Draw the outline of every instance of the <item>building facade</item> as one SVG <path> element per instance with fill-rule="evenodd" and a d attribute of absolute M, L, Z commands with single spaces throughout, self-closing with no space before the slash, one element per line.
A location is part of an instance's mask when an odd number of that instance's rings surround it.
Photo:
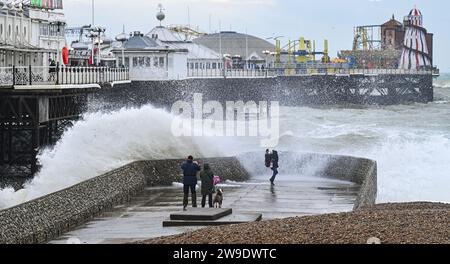
<path fill-rule="evenodd" d="M 45 66 L 50 65 L 50 61 L 59 62 L 58 54 L 61 56 L 59 51 L 65 46 L 65 40 L 64 29 L 66 24 L 64 15 L 62 12 L 62 1 L 54 1 L 55 4 L 51 5 L 36 3 L 28 1 L 28 5 L 21 2 L 6 3 L 2 0 L 0 11 L 0 67 L 25 66 Z"/>
<path fill-rule="evenodd" d="M 138 31 L 131 33 L 129 38 L 120 45 L 111 50 L 116 58 L 117 65 L 129 68 L 130 72 L 130 79 L 134 81 L 147 81 L 156 80 L 179 79 L 187 78 L 186 64 L 187 66 L 187 56 L 188 50 L 184 49 L 177 49 L 162 45 L 158 41 L 147 36 Z"/>

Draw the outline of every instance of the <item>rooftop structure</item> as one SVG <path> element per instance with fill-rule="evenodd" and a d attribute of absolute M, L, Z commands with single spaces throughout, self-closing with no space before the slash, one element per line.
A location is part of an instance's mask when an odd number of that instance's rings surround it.
<path fill-rule="evenodd" d="M 118 65 L 124 64 L 125 67 L 130 67 L 130 75 L 132 80 L 175 79 L 183 78 L 187 77 L 188 68 L 195 69 L 220 69 L 223 65 L 221 55 L 210 48 L 186 39 L 189 37 L 183 37 L 183 34 L 193 34 L 194 31 L 179 30 L 175 28 L 169 28 L 162 25 L 165 17 L 162 6 L 158 6 L 158 13 L 155 15 L 160 24 L 152 29 L 145 35 L 139 32 L 135 32 L 131 34 L 129 39 L 123 40 L 123 44 L 112 49 L 112 53 L 116 55 Z"/>
<path fill-rule="evenodd" d="M 423 17 L 421 11 L 414 7 L 404 21 L 405 31 L 404 43 L 402 51 L 402 56 L 400 62 L 399 69 L 419 69 L 422 67 L 432 67 L 432 54 L 429 47 L 433 48 L 432 47 L 432 36 L 430 37 L 426 30 L 423 26 Z"/>
<path fill-rule="evenodd" d="M 253 62 L 260 64 L 264 64 L 267 56 L 264 52 L 265 51 L 275 52 L 275 46 L 266 40 L 254 36 L 231 31 L 224 31 L 214 34 L 210 34 L 194 39 L 194 43 L 200 44 L 209 48 L 223 55 L 227 54 L 232 57 L 239 57 L 242 61 Z"/>
<path fill-rule="evenodd" d="M 375 25 L 359 26 L 355 28 L 354 34 L 353 49 L 349 50 L 341 51 L 341 56 L 347 58 L 354 58 L 357 68 L 386 68 L 391 69 L 400 67 L 400 61 L 404 47 L 407 42 L 411 43 L 411 34 L 417 34 L 410 31 L 408 36 L 408 29 L 413 22 L 417 31 L 418 27 L 422 33 L 414 37 L 414 44 L 416 39 L 421 43 L 420 52 L 422 52 L 423 47 L 427 49 L 426 53 L 428 58 L 422 61 L 429 60 L 427 64 L 431 67 L 433 60 L 433 34 L 428 32 L 423 26 L 423 19 L 421 13 L 418 9 L 414 8 L 404 20 L 403 23 L 395 19 L 394 14 L 391 19 L 380 25 Z M 421 26 L 416 26 L 416 24 Z"/>
<path fill-rule="evenodd" d="M 168 45 L 165 45 L 158 40 L 147 36 L 138 31 L 134 31 L 127 40 L 124 40 L 122 45 L 113 48 L 111 51 L 117 59 L 117 64 L 130 69 L 130 79 L 136 81 L 154 80 L 177 79 L 186 77 L 187 54 L 189 50 L 181 48 L 174 48 Z"/>

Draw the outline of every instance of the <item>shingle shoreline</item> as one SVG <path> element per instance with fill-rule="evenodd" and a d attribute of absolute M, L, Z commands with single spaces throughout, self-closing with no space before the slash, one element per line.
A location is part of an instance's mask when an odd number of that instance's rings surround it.
<path fill-rule="evenodd" d="M 146 244 L 366 244 L 369 238 L 376 237 L 386 244 L 450 244 L 450 204 L 430 203 L 418 202 L 414 203 L 381 204 L 374 206 L 362 208 L 350 213 L 346 213 L 299 217 L 218 227 L 207 228 L 179 235 L 154 239 L 140 242 Z"/>

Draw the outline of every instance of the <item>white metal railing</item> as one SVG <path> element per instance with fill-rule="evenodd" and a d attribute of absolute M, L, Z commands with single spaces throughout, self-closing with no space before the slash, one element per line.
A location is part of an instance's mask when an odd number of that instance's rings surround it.
<path fill-rule="evenodd" d="M 30 85 L 69 85 L 92 84 L 96 84 L 109 83 L 117 81 L 126 81 L 130 79 L 128 68 L 91 67 L 67 67 L 45 66 L 16 66 L 12 67 L 0 67 L 0 85 L 3 86 Z"/>
<path fill-rule="evenodd" d="M 269 69 L 192 69 L 188 69 L 188 77 L 193 78 L 222 78 L 226 77 L 235 78 L 243 77 L 250 78 L 259 78 L 283 76 L 303 76 L 326 75 L 336 76 L 339 75 L 439 75 L 439 70 L 416 70 L 394 69 L 355 69 L 333 68 L 271 68 Z"/>

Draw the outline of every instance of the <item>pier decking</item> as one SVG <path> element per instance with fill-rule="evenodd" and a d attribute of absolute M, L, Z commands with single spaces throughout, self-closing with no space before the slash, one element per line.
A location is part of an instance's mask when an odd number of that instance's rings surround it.
<path fill-rule="evenodd" d="M 112 86 L 117 82 L 129 82 L 128 69 L 122 68 L 117 69 L 101 67 L 82 68 L 58 67 L 18 67 L 0 68 L 0 176 L 30 176 L 39 170 L 36 157 L 38 152 L 42 147 L 55 144 L 66 128 L 86 111 L 88 102 L 88 95 L 104 87 Z"/>

